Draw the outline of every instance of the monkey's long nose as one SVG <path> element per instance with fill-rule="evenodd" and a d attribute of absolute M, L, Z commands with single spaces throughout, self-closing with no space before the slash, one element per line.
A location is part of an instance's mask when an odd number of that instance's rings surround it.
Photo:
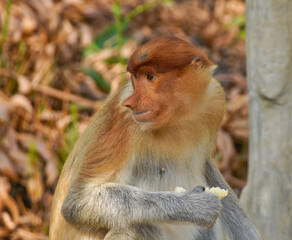
<path fill-rule="evenodd" d="M 136 95 L 137 94 L 134 94 L 124 100 L 122 103 L 122 106 L 124 106 L 131 109 L 131 110 L 135 108 L 137 105 L 138 99 Z"/>

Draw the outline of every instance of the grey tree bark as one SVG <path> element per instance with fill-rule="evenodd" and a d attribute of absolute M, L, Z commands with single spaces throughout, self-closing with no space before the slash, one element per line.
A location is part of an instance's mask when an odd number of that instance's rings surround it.
<path fill-rule="evenodd" d="M 249 93 L 250 131 L 248 184 L 242 194 L 241 201 L 264 240 L 292 240 L 292 234 L 292 0 L 247 0 L 247 14 L 246 18 L 247 32 L 247 69 Z"/>

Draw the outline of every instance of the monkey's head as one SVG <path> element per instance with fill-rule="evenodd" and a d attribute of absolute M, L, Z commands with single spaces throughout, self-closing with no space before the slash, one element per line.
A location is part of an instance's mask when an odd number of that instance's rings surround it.
<path fill-rule="evenodd" d="M 199 50 L 191 44 L 178 38 L 170 37 L 162 37 L 153 40 L 142 46 L 133 53 L 128 62 L 127 71 L 131 73 L 131 82 L 133 89 L 132 94 L 122 102 L 123 106 L 127 107 L 132 111 L 133 117 L 137 122 L 146 122 L 158 127 L 164 126 L 174 122 L 175 120 L 180 121 L 189 117 L 194 112 L 192 109 L 197 108 L 203 101 L 207 87 L 212 77 L 213 72 L 215 68 L 212 62 Z"/>

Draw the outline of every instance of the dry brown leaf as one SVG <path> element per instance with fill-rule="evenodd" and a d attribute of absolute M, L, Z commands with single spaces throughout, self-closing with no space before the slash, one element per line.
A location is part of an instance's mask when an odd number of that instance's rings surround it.
<path fill-rule="evenodd" d="M 34 18 L 27 16 L 25 16 L 22 20 L 21 25 L 22 23 L 22 31 L 23 33 L 29 35 L 27 34 L 32 34 L 37 28 L 38 24 L 36 20 Z"/>
<path fill-rule="evenodd" d="M 85 98 L 66 92 L 55 89 L 44 85 L 39 85 L 37 86 L 36 86 L 35 90 L 40 92 L 46 95 L 52 96 L 56 98 L 60 99 L 64 101 L 70 101 L 78 103 L 81 105 L 83 105 L 94 108 L 94 109 L 98 109 L 99 105 L 98 102 L 95 102 Z"/>
<path fill-rule="evenodd" d="M 49 149 L 46 145 L 43 140 L 39 138 L 35 138 L 34 136 L 26 134 L 18 134 L 18 139 L 21 143 L 27 150 L 30 148 L 30 144 L 33 143 L 35 144 L 37 152 L 45 161 L 45 165 L 46 183 L 48 186 L 52 186 L 58 178 L 59 170 L 56 157 L 55 156 Z M 36 183 L 36 187 L 37 186 L 39 185 L 40 189 L 40 192 L 42 192 L 41 184 L 40 183 Z M 41 176 L 35 176 L 37 181 L 40 180 L 38 181 L 42 180 L 38 178 Z M 32 186 L 35 184 L 31 182 L 30 181 L 30 185 Z M 39 192 L 39 191 L 36 191 L 36 193 Z"/>
<path fill-rule="evenodd" d="M 216 39 L 217 32 L 219 31 L 220 27 L 220 23 L 214 20 L 207 25 L 202 32 L 202 35 L 208 45 L 208 46 L 212 46 L 214 42 Z"/>
<path fill-rule="evenodd" d="M 231 133 L 235 138 L 244 140 L 246 142 L 249 138 L 249 132 L 247 128 L 241 128 L 243 129 L 237 128 L 230 128 L 230 131 Z"/>
<path fill-rule="evenodd" d="M 85 47 L 89 45 L 92 41 L 93 37 L 91 32 L 90 27 L 85 24 L 80 24 L 80 29 L 81 33 L 78 35 L 81 35 L 81 39 L 80 43 L 82 47 Z"/>
<path fill-rule="evenodd" d="M 2 214 L 2 219 L 5 227 L 11 231 L 15 229 L 16 228 L 16 224 L 13 221 L 11 217 L 8 213 L 4 211 Z"/>
<path fill-rule="evenodd" d="M 72 119 L 71 115 L 68 115 L 64 117 L 59 119 L 56 124 L 57 128 L 63 131 L 72 121 Z"/>
<path fill-rule="evenodd" d="M 9 148 L 8 153 L 9 156 L 14 163 L 15 163 L 17 172 L 23 176 L 26 176 L 27 172 L 27 157 L 28 159 L 27 153 L 24 152 L 17 147 L 18 148 Z"/>
<path fill-rule="evenodd" d="M 19 224 L 23 225 L 27 224 L 31 225 L 35 227 L 41 227 L 42 223 L 42 219 L 36 214 L 28 209 L 26 207 L 24 203 L 21 195 L 19 194 L 18 193 L 16 197 L 17 201 L 18 205 L 19 205 L 20 211 L 22 215 L 19 219 Z M 48 194 L 44 195 L 47 196 L 47 195 Z"/>
<path fill-rule="evenodd" d="M 246 181 L 238 178 L 231 175 L 231 173 L 225 173 L 227 174 L 223 174 L 225 179 L 226 179 L 226 181 L 230 184 L 232 188 L 237 188 L 241 189 L 246 185 Z"/>
<path fill-rule="evenodd" d="M 248 95 L 246 94 L 244 95 L 238 95 L 229 101 L 227 107 L 227 111 L 233 113 L 234 113 L 242 109 L 243 108 L 247 108 L 248 104 Z"/>
<path fill-rule="evenodd" d="M 8 129 L 9 122 L 10 122 L 9 105 L 8 106 L 7 102 L 2 102 L 4 101 L 0 100 L 0 140 L 2 139 Z"/>
<path fill-rule="evenodd" d="M 236 87 L 235 87 L 231 89 L 230 90 L 227 94 L 227 98 L 228 100 L 236 98 L 237 96 L 241 94 L 241 92 L 240 88 Z"/>
<path fill-rule="evenodd" d="M 10 100 L 10 105 L 11 103 L 12 108 L 21 108 L 25 110 L 32 116 L 33 112 L 33 108 L 31 103 L 28 98 L 21 94 L 16 94 L 12 96 Z"/>
<path fill-rule="evenodd" d="M 22 95 L 26 95 L 30 93 L 32 89 L 31 83 L 30 82 L 27 77 L 26 77 L 22 75 L 18 75 L 17 79 L 18 83 L 18 89 L 19 93 L 24 94 Z"/>
<path fill-rule="evenodd" d="M 42 111 L 40 115 L 38 116 L 40 121 L 55 121 L 61 117 L 61 112 L 53 111 L 50 109 L 44 109 L 46 110 Z"/>
<path fill-rule="evenodd" d="M 0 238 L 5 238 L 9 236 L 10 235 L 10 231 L 6 228 L 0 226 Z"/>
<path fill-rule="evenodd" d="M 28 180 L 27 181 L 26 187 L 28 195 L 29 196 L 31 201 L 35 204 L 40 201 L 43 195 L 44 191 L 44 185 L 42 180 L 42 176 L 39 170 L 35 168 L 33 169 L 32 169 Z"/>
<path fill-rule="evenodd" d="M 5 177 L 1 177 L 0 175 L 0 200 L 4 206 L 6 206 L 12 215 L 13 222 L 17 225 L 19 221 L 19 212 L 18 207 L 16 202 L 9 194 L 9 193 L 11 186 L 7 178 Z"/>
<path fill-rule="evenodd" d="M 35 233 L 28 230 L 22 228 L 18 228 L 12 235 L 11 240 L 16 240 L 20 239 L 27 240 L 48 240 L 48 237 L 43 234 L 39 233 Z"/>
<path fill-rule="evenodd" d="M 16 132 L 11 128 L 9 128 L 8 133 L 7 133 L 3 142 L 3 147 L 5 148 L 8 155 L 13 162 L 15 167 L 15 170 L 20 174 L 23 176 L 26 176 L 27 170 L 27 153 L 26 153 L 21 150 L 20 149 L 17 143 L 16 134 Z"/>
<path fill-rule="evenodd" d="M 35 227 L 41 227 L 42 223 L 42 219 L 38 216 L 32 212 L 31 211 L 27 211 L 26 215 L 20 217 L 19 222 L 19 224 L 29 224 L 34 226 Z"/>
<path fill-rule="evenodd" d="M 32 155 L 33 159 L 29 158 L 27 160 L 28 164 L 27 165 L 28 179 L 26 185 L 27 192 L 30 199 L 33 203 L 36 203 L 40 201 L 44 192 L 44 187 L 40 165 L 39 160 L 37 156 L 33 156 Z M 38 151 L 37 142 L 33 136 L 32 135 L 24 134 L 18 134 L 17 137 L 23 146 L 27 148 L 27 150 L 30 150 L 31 146 L 31 144 L 35 144 L 36 148 L 37 152 Z"/>
<path fill-rule="evenodd" d="M 130 40 L 126 42 L 121 51 L 122 56 L 125 58 L 130 58 L 130 57 L 134 51 L 138 48 L 137 43 L 137 42 L 133 40 Z M 149 29 L 149 27 L 145 27 L 148 29 Z"/>
<path fill-rule="evenodd" d="M 225 5 L 225 7 L 226 11 L 233 14 L 233 15 L 237 15 L 244 14 L 245 12 L 245 6 L 244 2 L 238 1 L 227 1 Z"/>
<path fill-rule="evenodd" d="M 82 83 L 80 87 L 81 87 L 81 93 L 83 96 L 87 96 L 92 99 L 97 100 L 105 99 L 107 95 L 107 94 L 100 89 L 91 77 L 82 75 L 81 74 L 78 76 L 83 76 Z"/>
<path fill-rule="evenodd" d="M 46 179 L 46 183 L 48 186 L 52 186 L 58 178 L 59 170 L 56 157 L 55 156 L 49 149 L 43 141 L 39 139 L 37 139 L 37 145 L 36 143 L 37 150 L 46 163 L 45 167 Z"/>
<path fill-rule="evenodd" d="M 232 161 L 233 163 L 235 156 L 236 158 L 236 150 L 235 150 L 231 136 L 226 132 L 221 129 L 218 133 L 217 140 L 217 146 L 222 155 L 222 159 L 218 167 L 223 172 L 227 170 L 227 169 L 232 170 Z"/>
<path fill-rule="evenodd" d="M 81 72 L 79 72 L 79 69 L 73 72 L 68 70 L 64 71 L 65 80 L 66 84 L 71 91 L 79 95 L 86 96 L 90 99 L 96 100 L 101 99 L 105 99 L 106 95 L 103 91 L 98 88 L 97 85 L 94 80 L 90 77 Z"/>
<path fill-rule="evenodd" d="M 12 163 L 8 156 L 0 149 L 0 173 L 1 173 L 5 176 L 9 178 L 9 179 L 14 181 L 18 181 L 18 176 Z"/>
<path fill-rule="evenodd" d="M 248 140 L 249 133 L 248 126 L 248 120 L 243 118 L 238 118 L 234 119 L 229 123 L 227 127 L 231 134 L 232 135 L 240 139 L 242 139 L 246 141 Z"/>

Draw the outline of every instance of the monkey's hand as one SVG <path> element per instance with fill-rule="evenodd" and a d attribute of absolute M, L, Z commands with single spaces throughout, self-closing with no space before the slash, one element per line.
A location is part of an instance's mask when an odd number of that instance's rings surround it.
<path fill-rule="evenodd" d="M 187 218 L 190 218 L 190 221 L 195 223 L 197 225 L 201 226 L 205 228 L 212 228 L 216 222 L 217 219 L 222 209 L 221 199 L 216 195 L 205 191 L 204 187 L 199 186 L 191 190 L 179 193 L 184 203 L 182 206 Z"/>

